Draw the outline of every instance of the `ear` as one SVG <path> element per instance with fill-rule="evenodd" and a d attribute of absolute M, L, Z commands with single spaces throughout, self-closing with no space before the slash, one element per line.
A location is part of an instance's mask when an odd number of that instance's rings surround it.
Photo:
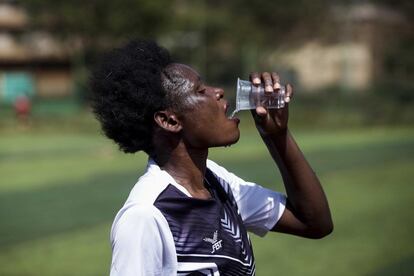
<path fill-rule="evenodd" d="M 166 110 L 164 111 L 159 111 L 154 113 L 154 120 L 159 127 L 167 131 L 177 133 L 182 130 L 182 125 L 180 121 L 177 117 L 177 115 L 170 111 Z"/>

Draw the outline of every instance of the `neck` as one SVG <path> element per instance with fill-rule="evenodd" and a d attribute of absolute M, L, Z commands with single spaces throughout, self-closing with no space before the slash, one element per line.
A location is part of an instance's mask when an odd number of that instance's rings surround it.
<path fill-rule="evenodd" d="M 206 168 L 206 164 L 208 153 L 208 149 L 199 149 L 189 148 L 181 141 L 169 150 L 165 150 L 169 147 L 164 147 L 159 150 L 155 150 L 152 157 L 159 166 L 173 177 L 175 181 L 187 189 L 187 190 L 193 197 L 200 198 L 210 198 L 210 194 L 204 185 L 204 179 Z"/>

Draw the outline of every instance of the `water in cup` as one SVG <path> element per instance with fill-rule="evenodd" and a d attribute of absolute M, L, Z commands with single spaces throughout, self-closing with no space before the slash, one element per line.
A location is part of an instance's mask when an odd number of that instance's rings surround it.
<path fill-rule="evenodd" d="M 236 107 L 230 117 L 232 117 L 238 112 L 242 110 L 247 110 L 256 109 L 256 107 L 261 106 L 270 109 L 279 109 L 285 107 L 285 87 L 281 86 L 277 93 L 265 93 L 264 84 L 257 86 L 253 85 L 250 81 L 242 80 L 238 78 L 237 82 L 236 101 Z"/>

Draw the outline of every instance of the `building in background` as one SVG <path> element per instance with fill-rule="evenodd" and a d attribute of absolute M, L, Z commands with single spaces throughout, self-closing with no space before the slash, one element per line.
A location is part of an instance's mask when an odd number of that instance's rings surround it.
<path fill-rule="evenodd" d="M 410 27 L 403 15 L 387 7 L 377 5 L 370 3 L 363 2 L 344 7 L 334 6 L 332 10 L 333 21 L 327 36 L 314 39 L 294 48 L 284 47 L 276 51 L 269 64 L 275 64 L 294 73 L 301 87 L 309 91 L 317 91 L 328 87 L 337 86 L 351 90 L 362 91 L 370 87 L 374 81 L 383 78 L 384 61 L 383 56 L 387 46 L 392 45 L 393 36 L 396 32 L 406 30 Z"/>
<path fill-rule="evenodd" d="M 0 0 L 0 103 L 12 104 L 20 97 L 34 98 L 68 97 L 73 93 L 72 84 L 72 77 L 69 50 L 49 33 L 41 30 L 33 30 L 30 26 L 30 19 L 24 9 L 15 1 L 10 1 Z"/>

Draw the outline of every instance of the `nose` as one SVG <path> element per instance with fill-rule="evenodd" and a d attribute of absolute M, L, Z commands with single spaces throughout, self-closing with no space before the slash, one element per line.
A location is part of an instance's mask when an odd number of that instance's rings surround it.
<path fill-rule="evenodd" d="M 214 90 L 217 100 L 222 99 L 224 96 L 224 90 L 221 88 L 214 88 Z"/>

